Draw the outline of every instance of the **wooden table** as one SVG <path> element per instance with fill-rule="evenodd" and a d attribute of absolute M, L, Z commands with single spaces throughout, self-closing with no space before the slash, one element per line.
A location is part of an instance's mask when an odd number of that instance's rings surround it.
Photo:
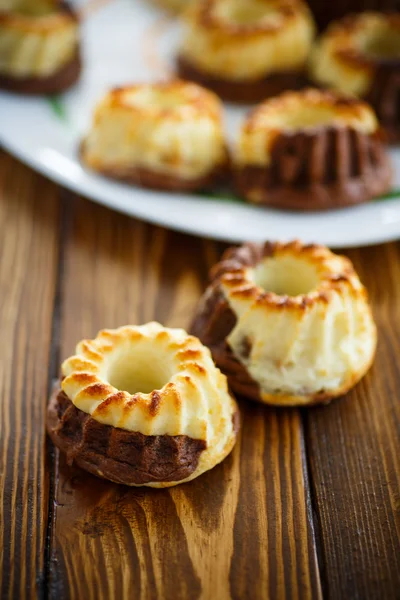
<path fill-rule="evenodd" d="M 391 244 L 348 252 L 369 290 L 379 328 L 379 347 L 374 367 L 367 377 L 346 397 L 327 406 L 308 410 L 274 409 L 240 401 L 244 424 L 236 449 L 224 463 L 193 482 L 169 490 L 131 489 L 109 483 L 67 466 L 46 437 L 44 424 L 47 398 L 63 357 L 69 355 L 80 338 L 94 336 L 99 328 L 156 319 L 170 326 L 187 326 L 205 283 L 208 269 L 222 253 L 223 245 L 150 226 L 110 211 L 66 192 L 3 153 L 0 157 L 0 326 L 1 335 L 0 358 L 0 515 L 1 598 L 106 599 L 190 599 L 329 598 L 333 599 L 400 598 L 400 494 L 399 490 L 400 364 L 400 244 Z"/>

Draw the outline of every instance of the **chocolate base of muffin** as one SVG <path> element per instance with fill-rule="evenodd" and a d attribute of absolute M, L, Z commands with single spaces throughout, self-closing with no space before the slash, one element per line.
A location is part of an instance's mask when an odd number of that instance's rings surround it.
<path fill-rule="evenodd" d="M 76 83 L 80 76 L 82 65 L 79 53 L 77 53 L 71 61 L 61 69 L 54 74 L 44 77 L 13 77 L 0 74 L 0 88 L 8 91 L 31 95 L 44 95 L 55 94 L 63 92 L 70 88 Z"/>
<path fill-rule="evenodd" d="M 254 204 L 301 211 L 318 211 L 356 205 L 378 197 L 390 190 L 393 173 L 389 157 L 386 153 L 380 132 L 369 135 L 347 128 L 324 128 L 319 131 L 301 132 L 290 134 L 280 134 L 273 143 L 269 164 L 265 166 L 253 165 L 249 164 L 237 169 L 235 173 L 235 184 L 239 194 Z"/>
<path fill-rule="evenodd" d="M 193 439 L 185 435 L 175 436 L 163 435 L 147 436 L 137 432 L 132 432 L 99 423 L 88 414 L 76 408 L 63 391 L 55 390 L 49 402 L 47 417 L 47 431 L 53 442 L 66 456 L 69 464 L 73 463 L 95 475 L 121 484 L 132 485 L 142 485 L 152 483 L 178 482 L 187 478 L 196 470 L 201 454 L 206 447 L 206 441 Z"/>
<path fill-rule="evenodd" d="M 216 286 L 204 309 L 197 314 L 191 325 L 190 332 L 201 340 L 203 344 L 209 347 L 215 362 L 228 379 L 229 386 L 233 392 L 246 398 L 266 404 L 277 406 L 288 406 L 326 404 L 339 394 L 331 394 L 322 390 L 308 396 L 290 396 L 278 393 L 267 396 L 262 394 L 259 384 L 252 378 L 245 366 L 233 353 L 226 339 L 235 325 L 236 318 L 220 290 Z M 246 355 L 246 343 L 243 348 Z M 247 348 L 247 353 L 251 349 Z"/>
<path fill-rule="evenodd" d="M 209 189 L 222 184 L 227 180 L 230 172 L 230 163 L 228 157 L 226 163 L 219 165 L 203 176 L 191 179 L 186 179 L 182 177 L 166 174 L 141 167 L 135 168 L 112 168 L 112 167 L 97 169 L 95 171 L 106 177 L 149 189 L 174 192 L 191 192 Z M 83 141 L 80 146 L 79 151 L 80 160 L 85 167 L 92 168 L 84 161 L 84 148 L 85 142 Z"/>
<path fill-rule="evenodd" d="M 391 60 L 380 60 L 375 66 L 371 88 L 364 99 L 371 104 L 375 111 L 382 127 L 386 133 L 387 141 L 391 144 L 396 144 L 400 143 L 400 59 Z"/>
<path fill-rule="evenodd" d="M 305 73 L 297 71 L 274 73 L 267 76 L 259 80 L 237 81 L 220 78 L 201 71 L 182 56 L 178 56 L 176 63 L 178 76 L 184 79 L 195 82 L 213 91 L 221 98 L 232 103 L 243 104 L 255 104 L 289 89 L 293 90 L 305 88 L 309 83 Z"/>

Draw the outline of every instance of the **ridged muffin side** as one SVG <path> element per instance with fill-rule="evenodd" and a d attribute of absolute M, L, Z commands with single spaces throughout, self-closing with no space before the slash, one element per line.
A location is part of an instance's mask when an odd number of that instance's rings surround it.
<path fill-rule="evenodd" d="M 236 186 L 240 195 L 252 203 L 299 210 L 319 210 L 343 207 L 367 201 L 388 191 L 391 187 L 392 169 L 378 122 L 372 109 L 364 102 L 328 91 L 308 89 L 301 92 L 287 92 L 260 105 L 250 114 L 244 123 L 233 157 Z"/>

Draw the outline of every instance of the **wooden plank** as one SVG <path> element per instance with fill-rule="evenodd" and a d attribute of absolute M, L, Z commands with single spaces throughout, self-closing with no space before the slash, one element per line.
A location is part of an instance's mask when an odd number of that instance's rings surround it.
<path fill-rule="evenodd" d="M 161 598 L 166 599 L 193 598 L 319 598 L 320 588 L 305 484 L 301 420 L 297 411 L 276 411 L 252 404 L 242 403 L 243 425 L 241 437 L 234 452 L 223 464 L 192 482 L 169 490 L 131 489 L 99 480 L 76 469 L 68 468 L 61 457 L 56 465 L 55 515 L 52 536 L 50 598 L 63 598 Z M 74 204 L 66 241 L 62 302 L 61 345 L 63 358 L 71 353 L 79 338 L 94 336 L 99 328 L 157 319 L 170 326 L 187 326 L 204 285 L 208 268 L 217 258 L 220 249 L 214 244 L 145 225 L 79 199 Z"/>
<path fill-rule="evenodd" d="M 45 442 L 44 419 L 46 405 L 48 370 L 58 254 L 59 199 L 56 187 L 0 151 L 0 328 L 1 334 L 0 357 L 0 383 L 1 391 L 0 416 L 0 598 L 37 597 L 43 590 L 44 547 L 48 507 L 48 479 L 45 466 Z"/>
<path fill-rule="evenodd" d="M 307 447 L 311 470 L 314 505 L 319 517 L 320 546 L 326 596 L 332 598 L 399 598 L 400 590 L 400 401 L 400 245 L 392 244 L 348 253 L 369 291 L 379 329 L 379 344 L 374 367 L 364 380 L 346 397 L 324 408 L 317 408 L 307 413 Z"/>

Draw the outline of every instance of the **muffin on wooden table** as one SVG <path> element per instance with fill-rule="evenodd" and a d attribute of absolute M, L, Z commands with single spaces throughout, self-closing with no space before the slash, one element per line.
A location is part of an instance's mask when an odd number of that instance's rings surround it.
<path fill-rule="evenodd" d="M 368 302 L 366 291 L 348 259 L 334 254 L 325 247 L 292 242 L 286 243 L 245 244 L 241 247 L 228 249 L 210 272 L 210 283 L 199 304 L 191 331 L 211 349 L 215 362 L 227 376 L 231 388 L 237 393 L 263 403 L 284 406 L 308 405 L 327 402 L 345 393 L 363 377 L 372 363 L 376 347 L 376 329 Z"/>
<path fill-rule="evenodd" d="M 311 75 L 316 83 L 366 99 L 373 107 L 391 142 L 400 142 L 400 12 L 387 14 L 366 12 L 344 18 L 343 20 L 332 24 L 322 36 L 316 46 L 311 58 Z"/>
<path fill-rule="evenodd" d="M 226 378 L 214 365 L 209 351 L 198 340 L 181 329 L 164 328 L 159 323 L 149 323 L 142 326 L 126 326 L 118 329 L 100 331 L 94 340 L 83 340 L 77 345 L 76 354 L 63 362 L 61 386 L 52 396 L 48 409 L 47 430 L 55 445 L 66 454 L 68 463 L 73 463 L 98 476 L 115 482 L 133 486 L 167 487 L 191 480 L 220 463 L 230 452 L 235 444 L 239 423 L 238 407 L 228 390 Z"/>
<path fill-rule="evenodd" d="M 0 3 L 0 87 L 13 91 L 30 94 L 50 94 L 62 92 L 72 86 L 79 78 L 81 67 L 79 44 L 79 25 L 77 16 L 68 3 L 49 0 L 38 0 L 34 2 Z"/>
<path fill-rule="evenodd" d="M 81 159 L 86 166 L 107 176 L 151 188 L 173 191 L 192 191 L 212 186 L 226 175 L 228 156 L 222 122 L 222 107 L 218 98 L 212 93 L 195 84 L 179 81 L 162 83 L 142 84 L 115 89 L 107 93 L 96 108 L 92 125 L 81 146 Z"/>
<path fill-rule="evenodd" d="M 298 92 L 287 92 L 260 105 L 250 113 L 243 126 L 233 157 L 236 187 L 239 194 L 253 204 L 305 211 L 330 209 L 353 205 L 368 201 L 390 190 L 392 178 L 391 164 L 385 148 L 378 122 L 372 109 L 363 101 L 323 90 L 309 89 Z"/>
<path fill-rule="evenodd" d="M 227 100 L 239 103 L 254 103 L 276 94 L 285 89 L 302 87 L 305 81 L 305 68 L 314 36 L 314 23 L 307 5 L 300 0 L 201 0 L 185 13 L 186 25 L 183 43 L 177 60 L 178 72 L 184 78 L 196 81 L 215 91 L 219 96 Z"/>

